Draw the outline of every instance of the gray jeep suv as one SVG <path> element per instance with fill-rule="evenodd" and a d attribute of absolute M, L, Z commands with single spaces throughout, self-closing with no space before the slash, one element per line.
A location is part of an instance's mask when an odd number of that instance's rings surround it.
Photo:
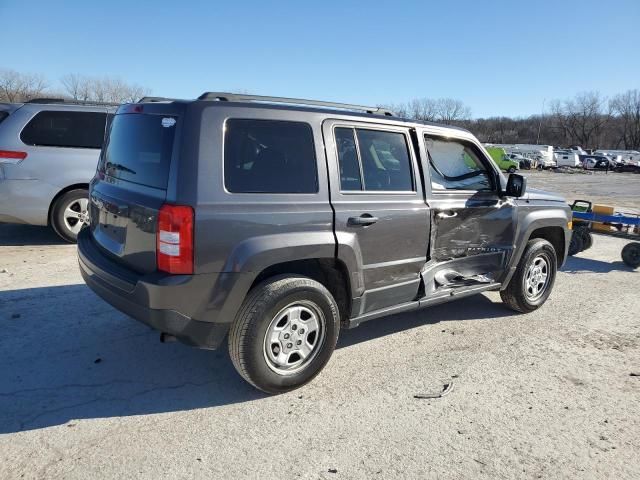
<path fill-rule="evenodd" d="M 255 387 L 270 393 L 287 391 L 310 381 L 325 366 L 335 347 L 340 328 L 350 328 L 377 317 L 413 310 L 495 289 L 510 308 L 527 313 L 540 307 L 551 293 L 558 267 L 564 262 L 570 239 L 570 210 L 562 197 L 526 189 L 525 179 L 513 173 L 507 180 L 471 133 L 458 128 L 397 118 L 383 109 L 294 99 L 207 92 L 196 100 L 160 100 L 121 106 L 116 113 L 90 191 L 90 228 L 83 229 L 78 236 L 79 265 L 86 283 L 108 303 L 160 331 L 162 340 L 176 339 L 203 348 L 216 349 L 228 335 L 230 356 L 238 372 Z"/>
<path fill-rule="evenodd" d="M 87 223 L 88 185 L 95 172 L 108 121 L 117 108 L 113 105 L 76 102 L 54 99 L 36 99 L 24 104 L 0 104 L 0 222 L 50 226 L 66 241 L 74 242 L 82 226 Z"/>

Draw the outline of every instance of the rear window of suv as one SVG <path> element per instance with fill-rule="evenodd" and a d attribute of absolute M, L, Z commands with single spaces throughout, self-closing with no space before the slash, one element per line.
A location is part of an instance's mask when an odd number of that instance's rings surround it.
<path fill-rule="evenodd" d="M 30 120 L 21 132 L 20 137 L 23 143 L 34 146 L 41 146 L 102 149 L 105 133 L 106 113 L 96 112 L 61 111 L 41 111 Z"/>
<path fill-rule="evenodd" d="M 226 189 L 233 193 L 313 193 L 318 192 L 317 167 L 312 129 L 309 124 L 300 122 L 242 119 L 229 119 L 226 124 L 224 151 L 224 177 Z"/>
<path fill-rule="evenodd" d="M 112 122 L 106 145 L 98 168 L 109 176 L 155 188 L 166 189 L 167 185 L 174 140 L 177 118 L 173 116 L 144 114 L 121 114 L 115 116 Z"/>
<path fill-rule="evenodd" d="M 3 120 L 9 116 L 9 113 L 5 111 L 0 111 L 0 122 L 1 124 Z"/>

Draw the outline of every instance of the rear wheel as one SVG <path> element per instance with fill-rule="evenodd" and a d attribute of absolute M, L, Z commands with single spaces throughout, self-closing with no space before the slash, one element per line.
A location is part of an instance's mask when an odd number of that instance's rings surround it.
<path fill-rule="evenodd" d="M 268 393 L 281 393 L 300 387 L 314 378 L 327 363 L 335 348 L 339 331 L 339 316 L 337 304 L 329 291 L 319 282 L 306 277 L 280 276 L 266 281 L 253 288 L 242 305 L 229 334 L 229 352 L 235 368 L 243 378 L 257 388 Z"/>
<path fill-rule="evenodd" d="M 557 259 L 555 250 L 551 243 L 543 239 L 533 239 L 528 242 L 519 264 L 506 289 L 500 292 L 503 302 L 513 310 L 524 313 L 534 311 L 544 304 L 552 291 L 557 269 Z"/>
<path fill-rule="evenodd" d="M 636 242 L 627 244 L 623 248 L 621 254 L 622 259 L 625 264 L 634 269 L 640 267 L 640 243 Z"/>
<path fill-rule="evenodd" d="M 50 223 L 56 233 L 63 239 L 68 242 L 72 243 L 76 242 L 78 233 L 80 232 L 81 228 L 89 223 L 88 200 L 88 191 L 84 189 L 76 189 L 65 193 L 56 200 L 51 211 Z"/>

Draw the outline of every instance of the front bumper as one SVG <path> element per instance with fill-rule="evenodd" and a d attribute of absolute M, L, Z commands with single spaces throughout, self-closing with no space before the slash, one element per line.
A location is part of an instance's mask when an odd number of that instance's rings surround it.
<path fill-rule="evenodd" d="M 81 274 L 87 285 L 99 296 L 114 307 L 135 319 L 159 331 L 173 335 L 182 342 L 200 348 L 215 349 L 222 343 L 229 329 L 229 323 L 197 320 L 198 313 L 210 297 L 216 275 L 173 275 L 158 273 L 140 275 L 118 264 L 103 254 L 93 241 L 89 229 L 83 229 L 78 236 L 78 257 Z"/>

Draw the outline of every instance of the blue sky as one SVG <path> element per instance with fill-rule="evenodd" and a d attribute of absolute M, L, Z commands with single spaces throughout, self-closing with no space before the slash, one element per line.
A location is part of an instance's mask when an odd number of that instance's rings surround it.
<path fill-rule="evenodd" d="M 544 100 L 569 97 L 581 91 L 598 90 L 607 96 L 640 86 L 640 0 L 524 1 L 318 1 L 275 2 L 259 1 L 194 2 L 182 1 L 70 1 L 0 0 L 0 21 L 3 25 L 0 52 L 0 68 L 43 73 L 54 83 L 65 73 L 117 76 L 150 87 L 154 95 L 192 98 L 207 90 L 240 90 L 258 94 L 309 98 L 367 104 L 401 102 L 420 97 L 451 97 L 461 99 L 471 108 L 474 117 L 494 115 L 526 115 L 540 112 Z"/>

